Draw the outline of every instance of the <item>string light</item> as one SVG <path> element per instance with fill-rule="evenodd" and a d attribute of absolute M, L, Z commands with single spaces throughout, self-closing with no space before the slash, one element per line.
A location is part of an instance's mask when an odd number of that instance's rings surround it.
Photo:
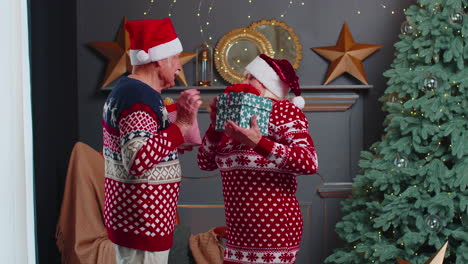
<path fill-rule="evenodd" d="M 202 11 L 201 9 L 203 4 L 203 0 L 200 0 L 198 6 L 196 13 L 196 15 L 198 18 L 199 25 L 201 36 L 202 41 L 206 41 L 205 32 L 209 32 L 208 27 L 211 25 L 210 20 L 210 16 L 213 9 L 214 4 L 215 0 L 211 0 L 210 4 L 208 7 L 206 16 L 204 21 L 202 21 L 202 19 L 201 15 Z M 210 35 L 207 39 L 212 40 L 212 38 Z M 177 0 L 173 0 L 175 4 L 176 1 Z"/>
<path fill-rule="evenodd" d="M 177 0 L 173 0 L 170 5 L 169 7 L 169 11 L 168 16 L 171 17 L 173 12 L 172 12 L 174 4 L 178 1 Z"/>
<path fill-rule="evenodd" d="M 251 15 L 249 14 L 248 13 L 247 17 L 250 21 L 251 18 Z M 252 0 L 248 0 L 248 2 L 251 6 L 252 4 Z M 251 10 L 251 8 L 248 9 Z"/>
<path fill-rule="evenodd" d="M 290 0 L 288 5 L 286 9 L 281 13 L 280 17 L 283 18 L 284 18 L 286 14 L 293 4 L 293 2 L 294 1 Z M 302 5 L 305 3 L 301 3 Z"/>
<path fill-rule="evenodd" d="M 294 5 L 294 1 L 293 0 L 289 0 L 288 5 L 283 12 L 281 12 L 279 16 L 282 18 L 284 18 L 287 14 L 288 10 Z M 248 4 L 251 5 L 253 5 L 253 0 L 248 0 Z M 247 17 L 249 20 L 253 17 L 249 14 L 247 14 Z M 300 5 L 303 6 L 305 5 L 305 2 L 300 2 Z"/>
<path fill-rule="evenodd" d="M 155 0 L 149 0 L 149 4 L 150 3 L 146 11 L 143 13 L 145 16 L 149 14 L 152 9 L 154 4 L 155 4 Z"/>
<path fill-rule="evenodd" d="M 386 10 L 392 8 L 389 5 L 381 3 L 380 6 L 381 7 Z M 390 12 L 391 15 L 395 15 L 398 11 L 398 9 L 392 9 Z M 359 16 L 361 14 L 361 10 L 357 10 L 356 12 Z M 407 9 L 405 8 L 402 9 L 403 13 L 405 13 Z"/>

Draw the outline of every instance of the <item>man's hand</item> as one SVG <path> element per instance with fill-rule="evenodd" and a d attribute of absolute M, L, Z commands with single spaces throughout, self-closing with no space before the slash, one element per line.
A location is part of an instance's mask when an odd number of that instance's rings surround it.
<path fill-rule="evenodd" d="M 251 128 L 247 129 L 239 127 L 234 121 L 228 120 L 225 124 L 224 129 L 225 129 L 224 133 L 233 139 L 239 142 L 254 148 L 262 138 L 262 135 L 258 126 L 257 121 L 257 115 L 254 115 L 251 120 Z"/>
<path fill-rule="evenodd" d="M 180 93 L 180 95 L 177 99 L 178 106 L 176 119 L 174 123 L 179 127 L 184 136 L 188 130 L 197 116 L 198 110 L 201 104 L 201 99 L 199 90 L 194 89 L 189 89 Z"/>

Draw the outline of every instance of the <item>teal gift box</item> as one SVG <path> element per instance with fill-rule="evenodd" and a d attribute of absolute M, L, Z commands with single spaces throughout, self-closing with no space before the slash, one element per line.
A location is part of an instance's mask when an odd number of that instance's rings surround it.
<path fill-rule="evenodd" d="M 253 115 L 257 115 L 257 122 L 262 135 L 268 135 L 268 130 L 269 118 L 272 107 L 272 100 L 249 93 L 241 92 L 230 92 L 218 96 L 217 103 L 217 112 L 215 128 L 216 131 L 224 131 L 224 124 L 227 120 L 231 120 L 243 128 L 250 128 L 250 121 Z"/>

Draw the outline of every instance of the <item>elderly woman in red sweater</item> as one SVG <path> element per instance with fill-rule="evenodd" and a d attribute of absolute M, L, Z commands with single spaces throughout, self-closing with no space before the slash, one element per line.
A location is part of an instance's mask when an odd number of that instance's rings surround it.
<path fill-rule="evenodd" d="M 199 167 L 204 170 L 221 170 L 227 230 L 224 263 L 295 263 L 299 251 L 303 227 L 300 207 L 295 195 L 297 187 L 296 174 L 314 174 L 317 170 L 317 157 L 313 141 L 308 131 L 309 125 L 306 117 L 302 110 L 305 101 L 300 95 L 300 89 L 295 71 L 287 60 L 276 60 L 262 54 L 246 66 L 247 75 L 242 84 L 251 86 L 257 95 L 271 99 L 273 104 L 272 110 L 269 118 L 268 135 L 263 137 L 257 124 L 256 116 L 251 118 L 251 128 L 242 128 L 230 120 L 225 123 L 223 132 L 215 131 L 216 101 L 211 104 L 211 124 L 206 132 L 197 157 Z M 290 90 L 296 95 L 291 101 L 285 99 Z"/>

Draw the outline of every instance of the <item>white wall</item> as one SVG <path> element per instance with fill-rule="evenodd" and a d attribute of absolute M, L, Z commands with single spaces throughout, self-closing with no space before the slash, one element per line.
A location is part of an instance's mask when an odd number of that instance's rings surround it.
<path fill-rule="evenodd" d="M 27 11 L 27 0 L 0 0 L 0 7 L 0 127 L 0 238 L 0 262 L 17 264 L 30 263 L 36 263 L 33 192 L 33 164 L 31 104 L 30 89 Z"/>

